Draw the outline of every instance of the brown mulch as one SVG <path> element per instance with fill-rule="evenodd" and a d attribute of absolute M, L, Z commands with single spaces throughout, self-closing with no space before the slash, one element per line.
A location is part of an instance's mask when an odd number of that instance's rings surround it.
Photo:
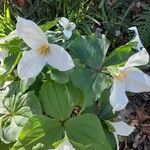
<path fill-rule="evenodd" d="M 150 150 L 150 93 L 141 93 L 143 94 L 138 94 L 129 97 L 130 101 L 127 106 L 125 110 L 121 113 L 121 115 L 123 118 L 125 120 L 131 124 L 131 125 L 136 127 L 135 131 L 127 138 L 122 142 L 120 144 L 120 150 Z"/>

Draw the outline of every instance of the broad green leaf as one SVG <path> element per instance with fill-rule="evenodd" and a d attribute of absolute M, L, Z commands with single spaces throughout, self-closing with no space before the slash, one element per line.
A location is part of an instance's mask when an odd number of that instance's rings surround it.
<path fill-rule="evenodd" d="M 51 148 L 53 148 L 53 143 L 54 143 L 62 139 L 64 135 L 64 131 L 61 125 L 61 123 L 54 119 L 51 119 L 45 116 L 32 116 L 24 126 L 20 133 L 18 142 L 13 146 L 12 150 L 19 150 L 17 149 L 24 148 L 25 150 L 34 149 L 43 150 L 47 150 Z"/>
<path fill-rule="evenodd" d="M 64 72 L 61 72 L 57 70 L 52 70 L 50 74 L 52 80 L 53 80 L 59 83 L 67 83 L 69 80 L 69 72 L 68 71 Z"/>
<path fill-rule="evenodd" d="M 94 79 L 96 76 L 97 75 L 93 73 L 93 71 L 87 68 L 76 68 L 78 69 L 73 69 L 71 73 L 71 78 L 74 85 L 82 90 L 84 94 L 84 100 L 83 104 L 82 109 L 83 110 L 87 107 L 92 105 L 95 99 L 92 89 L 92 85 L 94 81 Z"/>
<path fill-rule="evenodd" d="M 0 105 L 0 129 L 1 127 L 0 134 L 1 140 L 5 142 L 6 143 L 8 143 L 16 141 L 18 137 L 18 135 L 24 124 L 25 124 L 29 117 L 33 115 L 34 114 L 42 114 L 42 112 L 40 104 L 38 100 L 34 94 L 34 92 L 29 92 L 21 96 L 19 95 L 21 94 L 15 95 L 17 96 L 14 95 L 7 97 L 7 92 L 6 94 L 4 90 L 4 96 L 5 97 L 1 98 Z M 9 94 L 9 91 L 8 92 Z"/>
<path fill-rule="evenodd" d="M 70 116 L 72 112 L 74 107 L 75 107 L 78 95 L 74 96 L 73 92 L 76 92 L 71 89 L 70 91 L 69 86 L 68 86 L 64 84 L 59 84 L 55 82 L 49 81 L 50 82 L 45 82 L 42 87 L 40 92 L 40 96 L 39 98 L 41 102 L 42 108 L 43 106 L 43 111 L 47 114 L 54 118 L 62 121 L 66 119 Z M 75 88 L 73 89 L 75 90 Z"/>
<path fill-rule="evenodd" d="M 84 145 L 86 146 L 86 150 L 97 150 L 100 148 L 103 150 L 111 150 L 111 149 L 108 142 L 107 143 L 106 137 L 104 133 L 103 129 L 99 120 L 95 115 L 91 114 L 85 114 L 80 116 L 72 118 L 66 121 L 65 126 L 65 130 L 66 128 L 67 135 L 70 141 L 74 141 L 82 144 L 82 147 L 74 143 L 72 143 L 76 150 L 82 150 Z"/>
<path fill-rule="evenodd" d="M 105 57 L 108 46 L 106 46 L 106 41 L 103 39 L 99 37 L 94 35 L 92 35 L 85 37 L 77 36 L 74 41 L 73 41 L 71 46 L 70 49 L 73 56 L 73 57 L 77 58 L 83 63 L 92 68 L 99 68 L 101 67 Z"/>
<path fill-rule="evenodd" d="M 119 64 L 123 63 L 128 60 L 129 57 L 134 53 L 132 49 L 133 44 L 132 43 L 128 43 L 130 44 L 123 45 L 119 47 L 112 51 L 112 52 L 106 59 L 103 66 L 107 66 Z"/>
<path fill-rule="evenodd" d="M 84 99 L 83 106 L 82 110 L 90 106 L 94 103 L 96 99 L 101 97 L 102 92 L 106 89 L 107 89 L 112 85 L 110 76 L 107 75 L 103 73 L 97 72 L 91 69 L 87 68 L 76 68 L 71 71 L 71 79 L 74 85 L 75 86 L 81 89 L 84 93 Z"/>
<path fill-rule="evenodd" d="M 91 69 L 85 68 L 76 68 L 72 70 L 71 73 L 71 79 L 74 85 L 79 88 L 83 90 L 92 85 L 92 83 L 95 77 L 95 73 L 94 75 L 93 72 Z"/>

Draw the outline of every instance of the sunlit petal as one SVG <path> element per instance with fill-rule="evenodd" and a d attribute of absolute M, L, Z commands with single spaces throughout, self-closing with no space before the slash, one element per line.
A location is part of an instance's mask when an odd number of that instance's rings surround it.
<path fill-rule="evenodd" d="M 44 33 L 33 21 L 25 19 L 19 17 L 17 21 L 16 29 L 17 33 L 18 36 L 23 39 L 26 44 L 30 47 L 34 49 L 36 49 L 40 47 L 42 45 L 47 45 L 48 43 L 47 39 Z"/>
<path fill-rule="evenodd" d="M 126 91 L 135 92 L 133 93 L 145 92 L 149 92 L 150 90 L 150 76 L 147 75 L 137 68 L 131 67 L 133 68 L 129 68 L 125 69 L 125 70 L 127 74 L 127 75 L 124 80 L 125 82 L 125 87 Z"/>
<path fill-rule="evenodd" d="M 113 134 L 116 140 L 117 150 L 119 150 L 119 142 L 117 134 L 114 132 Z"/>
<path fill-rule="evenodd" d="M 68 38 L 70 38 L 72 34 L 72 32 L 73 31 L 69 30 L 64 29 L 63 31 L 64 35 Z"/>
<path fill-rule="evenodd" d="M 123 81 L 114 80 L 114 83 L 111 90 L 110 100 L 110 104 L 111 104 L 113 108 L 113 112 L 122 110 L 123 109 L 124 109 L 128 102 L 128 99 L 125 93 L 125 86 Z"/>
<path fill-rule="evenodd" d="M 137 46 L 136 44 L 135 49 L 140 50 L 144 47 L 142 43 L 138 32 L 137 27 L 133 26 L 135 27 L 130 27 L 129 30 L 131 30 L 135 32 L 135 37 L 130 41 L 135 42 L 137 42 Z"/>
<path fill-rule="evenodd" d="M 46 58 L 47 63 L 53 67 L 59 70 L 60 71 L 66 71 L 72 69 L 74 66 L 73 60 L 72 59 L 68 52 L 63 49 L 64 48 L 60 46 L 55 44 L 51 44 L 49 45 L 50 51 L 50 52 L 48 56 Z"/>
<path fill-rule="evenodd" d="M 111 123 L 115 129 L 115 133 L 118 135 L 124 136 L 128 136 L 134 131 L 135 127 L 132 127 L 125 123 L 126 122 L 120 121 L 118 122 L 111 122 Z"/>
<path fill-rule="evenodd" d="M 125 65 L 125 67 L 131 67 L 145 65 L 149 62 L 149 55 L 146 49 L 144 47 L 142 50 L 132 55 L 128 60 Z"/>
<path fill-rule="evenodd" d="M 70 22 L 70 30 L 74 30 L 76 28 L 76 24 L 72 22 Z"/>
<path fill-rule="evenodd" d="M 125 123 L 126 122 L 120 121 L 118 122 L 110 122 L 113 127 L 115 128 L 115 132 L 113 132 L 114 136 L 116 140 L 117 150 L 119 150 L 119 143 L 118 136 L 116 135 L 127 136 L 128 136 L 134 131 L 135 127 L 132 127 Z"/>
<path fill-rule="evenodd" d="M 18 75 L 21 79 L 26 80 L 30 79 L 28 78 L 36 77 L 40 72 L 46 63 L 44 59 L 33 50 L 29 51 L 27 51 L 23 53 L 23 56 L 20 61 L 18 65 L 17 72 L 18 70 Z"/>
<path fill-rule="evenodd" d="M 68 25 L 69 21 L 67 18 L 63 17 L 59 20 L 59 24 L 64 27 Z"/>

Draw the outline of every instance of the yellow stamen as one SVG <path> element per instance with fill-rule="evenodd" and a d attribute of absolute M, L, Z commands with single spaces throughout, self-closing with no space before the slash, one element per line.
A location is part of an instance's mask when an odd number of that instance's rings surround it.
<path fill-rule="evenodd" d="M 120 71 L 116 73 L 115 72 L 114 77 L 118 80 L 123 81 L 123 80 L 127 75 L 127 73 L 122 71 Z"/>
<path fill-rule="evenodd" d="M 41 45 L 39 49 L 38 47 L 38 51 L 40 54 L 41 55 L 45 56 L 43 57 L 47 56 L 50 51 L 49 46 L 45 44 L 46 45 Z"/>

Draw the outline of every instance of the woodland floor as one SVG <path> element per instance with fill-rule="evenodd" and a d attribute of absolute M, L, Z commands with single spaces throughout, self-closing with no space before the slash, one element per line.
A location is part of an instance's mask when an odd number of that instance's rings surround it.
<path fill-rule="evenodd" d="M 125 110 L 121 113 L 121 117 L 122 115 L 126 121 L 130 123 L 130 125 L 135 126 L 136 128 L 132 134 L 127 138 L 120 143 L 120 150 L 150 150 L 150 93 L 141 93 L 143 94 L 138 94 L 129 97 L 130 101 L 127 106 Z M 148 74 L 150 74 L 149 72 Z"/>

